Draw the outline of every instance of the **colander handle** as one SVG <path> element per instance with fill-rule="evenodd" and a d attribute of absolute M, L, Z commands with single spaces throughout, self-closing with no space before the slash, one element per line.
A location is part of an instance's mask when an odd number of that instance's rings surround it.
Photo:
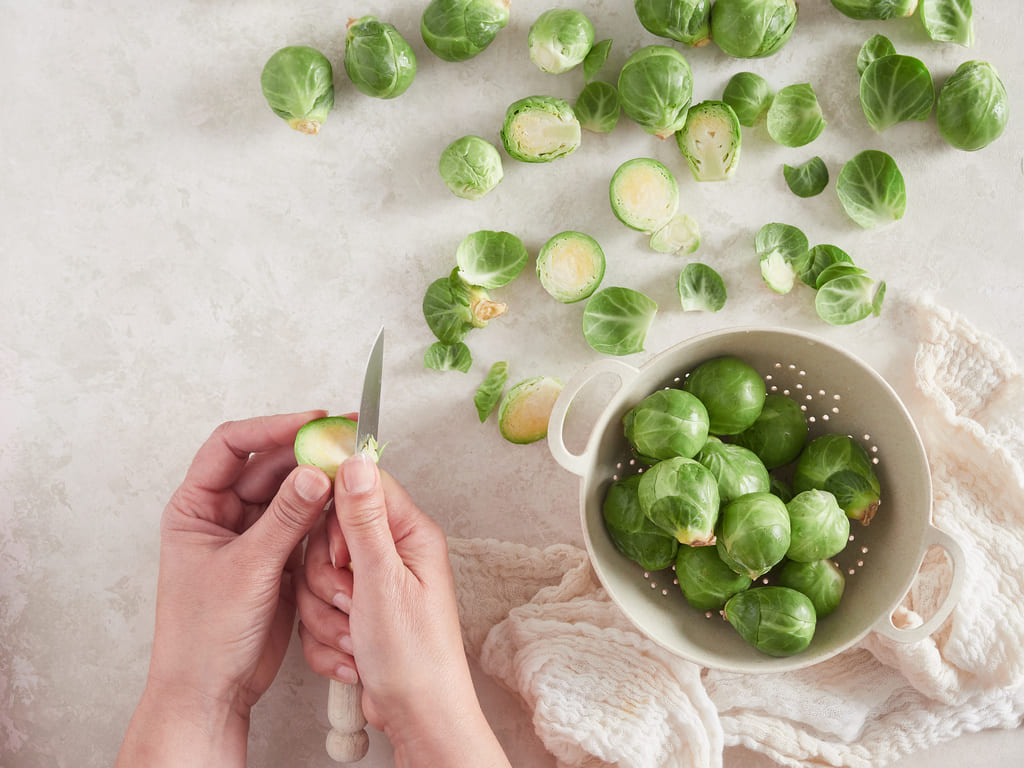
<path fill-rule="evenodd" d="M 553 408 L 549 421 L 547 442 L 551 454 L 562 467 L 576 475 L 583 476 L 587 471 L 589 460 L 595 441 L 595 435 L 591 435 L 582 454 L 573 454 L 565 445 L 563 431 L 569 408 L 584 387 L 602 375 L 610 374 L 620 379 L 619 392 L 639 374 L 638 369 L 613 358 L 604 358 L 588 366 L 571 378 L 560 394 Z"/>
<path fill-rule="evenodd" d="M 966 558 L 963 548 L 952 536 L 933 526 L 929 526 L 923 551 L 934 545 L 941 546 L 949 555 L 952 561 L 952 578 L 946 595 L 933 616 L 919 626 L 906 629 L 897 628 L 892 622 L 891 615 L 886 615 L 873 629 L 891 639 L 901 642 L 915 642 L 926 638 L 939 628 L 949 615 L 957 603 L 967 568 Z"/>

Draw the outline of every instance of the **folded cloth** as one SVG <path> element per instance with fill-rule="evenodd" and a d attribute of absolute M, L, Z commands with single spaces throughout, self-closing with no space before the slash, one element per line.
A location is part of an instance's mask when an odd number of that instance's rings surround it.
<path fill-rule="evenodd" d="M 920 334 L 914 369 L 918 391 L 912 410 L 928 451 L 934 486 L 933 522 L 961 542 L 967 557 L 962 599 L 936 633 L 915 643 L 900 643 L 872 633 L 855 647 L 810 668 L 785 674 L 747 675 L 700 668 L 665 651 L 641 635 L 611 601 L 593 577 L 585 551 L 567 545 L 539 549 L 493 540 L 449 540 L 467 649 L 485 671 L 522 699 L 540 740 L 562 767 L 681 768 L 721 766 L 724 745 L 743 745 L 787 766 L 882 766 L 899 757 L 974 730 L 1017 727 L 1024 713 L 1024 379 L 1005 348 L 957 315 L 929 303 L 917 303 L 909 310 Z M 944 554 L 938 549 L 927 556 L 915 583 L 892 619 L 897 625 L 914 626 L 932 613 L 945 594 L 951 572 Z"/>

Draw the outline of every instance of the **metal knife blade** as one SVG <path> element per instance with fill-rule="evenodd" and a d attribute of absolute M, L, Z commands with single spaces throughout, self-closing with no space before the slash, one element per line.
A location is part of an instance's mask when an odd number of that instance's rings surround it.
<path fill-rule="evenodd" d="M 378 451 L 378 435 L 380 411 L 380 400 L 383 366 L 384 330 L 382 326 L 378 333 L 369 356 L 365 371 L 356 432 L 356 448 L 357 452 L 372 453 L 375 458 Z"/>

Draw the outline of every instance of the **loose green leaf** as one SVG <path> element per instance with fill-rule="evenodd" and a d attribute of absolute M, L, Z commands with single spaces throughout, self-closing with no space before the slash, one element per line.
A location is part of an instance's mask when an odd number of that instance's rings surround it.
<path fill-rule="evenodd" d="M 581 128 L 596 133 L 609 133 L 615 128 L 620 117 L 621 105 L 617 89 L 612 84 L 602 81 L 592 81 L 585 85 L 575 103 L 574 111 Z"/>
<path fill-rule="evenodd" d="M 456 300 L 452 292 L 450 278 L 444 277 L 432 282 L 425 293 L 422 306 L 424 317 L 428 326 L 441 343 L 449 345 L 459 343 L 474 326 L 471 320 L 471 314 L 461 302 Z"/>
<path fill-rule="evenodd" d="M 869 124 L 877 131 L 882 131 L 900 122 L 912 120 L 923 121 L 930 115 L 935 99 L 935 90 L 931 75 L 924 63 L 915 57 L 898 54 L 893 54 L 875 60 L 868 65 L 860 79 L 860 100 L 863 112 Z"/>
<path fill-rule="evenodd" d="M 887 20 L 892 18 L 907 17 L 911 16 L 917 8 L 918 0 L 831 0 L 833 6 L 842 13 L 851 18 L 859 20 Z"/>
<path fill-rule="evenodd" d="M 851 262 L 838 262 L 825 267 L 819 274 L 815 282 L 814 288 L 818 289 L 822 288 L 825 284 L 834 279 L 847 276 L 860 276 L 867 275 L 867 271 L 855 265 Z"/>
<path fill-rule="evenodd" d="M 844 165 L 836 181 L 836 190 L 842 206 L 851 219 L 864 228 L 873 228 L 891 223 L 902 218 L 905 212 L 907 200 L 904 178 L 892 157 L 879 150 L 864 150 Z"/>
<path fill-rule="evenodd" d="M 857 59 L 857 65 L 858 75 L 862 75 L 869 65 L 876 60 L 885 56 L 896 54 L 896 50 L 894 45 L 889 38 L 881 34 L 876 34 L 867 40 L 860 49 Z"/>
<path fill-rule="evenodd" d="M 754 126 L 758 118 L 767 111 L 772 102 L 774 94 L 767 81 L 760 75 L 750 72 L 741 72 L 732 76 L 725 87 L 722 98 L 734 111 L 741 125 L 748 127 Z"/>
<path fill-rule="evenodd" d="M 529 258 L 526 248 L 520 238 L 508 232 L 500 231 L 481 230 L 467 235 L 460 243 L 456 251 L 456 260 L 463 278 L 471 284 L 489 288 L 496 288 L 506 285 L 518 276 L 527 263 Z"/>
<path fill-rule="evenodd" d="M 818 280 L 823 271 L 834 264 L 842 263 L 853 264 L 852 259 L 846 252 L 834 245 L 828 244 L 819 244 L 810 249 L 807 256 L 803 261 L 798 271 L 798 275 L 802 282 L 812 288 L 818 288 Z"/>
<path fill-rule="evenodd" d="M 590 81 L 605 64 L 610 52 L 613 40 L 607 39 L 595 43 L 583 61 L 584 83 Z"/>
<path fill-rule="evenodd" d="M 798 166 L 784 165 L 783 171 L 784 178 L 790 190 L 796 195 L 802 198 L 812 197 L 821 193 L 828 184 L 829 176 L 828 170 L 824 162 L 818 155 Z"/>
<path fill-rule="evenodd" d="M 424 357 L 424 367 L 440 371 L 457 370 L 464 373 L 468 372 L 472 364 L 472 357 L 469 349 L 463 341 L 448 345 L 436 341 L 427 350 Z"/>
<path fill-rule="evenodd" d="M 972 0 L 920 0 L 920 9 L 922 21 L 929 37 L 935 41 L 956 43 L 969 48 L 973 43 L 973 17 Z"/>
<path fill-rule="evenodd" d="M 508 377 L 509 364 L 505 360 L 493 364 L 484 380 L 474 394 L 474 403 L 481 423 L 485 422 L 501 399 Z"/>
<path fill-rule="evenodd" d="M 804 146 L 818 137 L 826 126 L 822 111 L 812 86 L 808 82 L 784 87 L 776 94 L 767 113 L 766 126 L 770 136 L 776 143 L 790 147 Z"/>
<path fill-rule="evenodd" d="M 815 298 L 815 308 L 819 316 L 826 322 L 832 325 L 846 325 L 862 320 L 873 314 L 878 315 L 884 295 L 884 283 L 878 284 L 865 274 L 851 274 L 828 280 L 818 291 Z"/>
<path fill-rule="evenodd" d="M 599 352 L 614 355 L 624 355 L 643 351 L 647 333 L 659 306 L 654 301 L 639 291 L 622 287 L 609 287 L 596 292 L 589 300 L 584 310 L 582 322 L 583 335 L 590 346 Z"/>
<path fill-rule="evenodd" d="M 702 311 L 717 312 L 723 308 L 727 299 L 727 292 L 724 282 L 719 273 L 709 266 L 695 261 L 685 266 L 680 274 L 678 282 L 678 291 L 683 311 Z"/>

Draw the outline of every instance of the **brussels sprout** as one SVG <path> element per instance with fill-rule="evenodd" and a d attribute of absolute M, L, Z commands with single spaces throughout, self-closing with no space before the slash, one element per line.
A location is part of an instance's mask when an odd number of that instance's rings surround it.
<path fill-rule="evenodd" d="M 605 268 L 605 256 L 597 241 L 585 233 L 573 231 L 566 231 L 555 235 L 547 241 L 538 254 L 536 268 L 541 285 L 552 297 L 564 303 L 574 303 L 590 297 L 603 279 Z"/>
<path fill-rule="evenodd" d="M 791 535 L 790 545 L 785 557 L 798 562 L 811 562 L 834 556 L 844 549 L 849 540 L 850 520 L 839 506 L 834 495 L 827 491 L 812 489 L 796 494 L 786 505 L 790 517 Z"/>
<path fill-rule="evenodd" d="M 678 281 L 678 291 L 683 311 L 704 311 L 717 312 L 723 308 L 727 299 L 726 287 L 722 278 L 714 269 L 702 263 L 695 262 L 685 266 L 681 272 Z"/>
<path fill-rule="evenodd" d="M 920 0 L 921 17 L 928 36 L 936 41 L 957 43 L 965 47 L 970 47 L 973 43 L 973 17 L 972 0 Z"/>
<path fill-rule="evenodd" d="M 635 11 L 643 27 L 656 36 L 671 39 L 693 47 L 702 47 L 711 41 L 710 20 L 711 0 L 635 0 Z"/>
<path fill-rule="evenodd" d="M 334 105 L 333 71 L 329 61 L 319 50 L 306 46 L 288 46 L 277 51 L 268 59 L 261 73 L 261 86 L 263 94 L 272 111 L 287 122 L 290 127 L 303 133 L 313 135 L 318 133 L 322 124 Z"/>
<path fill-rule="evenodd" d="M 424 368 L 442 371 L 451 370 L 457 370 L 464 373 L 469 371 L 472 364 L 472 356 L 468 347 L 462 341 L 454 344 L 444 344 L 440 342 L 436 342 L 427 349 L 424 358 Z"/>
<path fill-rule="evenodd" d="M 725 503 L 749 493 L 766 492 L 770 490 L 769 474 L 761 460 L 751 451 L 739 445 L 724 443 L 716 437 L 708 437 L 704 445 L 694 458 L 711 471 L 718 481 L 720 500 Z"/>
<path fill-rule="evenodd" d="M 790 519 L 785 503 L 768 491 L 745 494 L 727 503 L 721 509 L 717 540 L 718 553 L 724 562 L 734 571 L 745 575 L 752 580 L 759 578 L 783 559 L 790 545 Z"/>
<path fill-rule="evenodd" d="M 730 78 L 723 92 L 722 101 L 730 105 L 735 113 L 740 124 L 747 127 L 753 127 L 760 116 L 765 113 L 770 106 L 774 95 L 767 81 L 760 75 L 750 72 L 739 72 Z"/>
<path fill-rule="evenodd" d="M 586 84 L 577 99 L 573 108 L 582 129 L 597 133 L 610 133 L 618 123 L 621 111 L 621 105 L 617 89 L 609 83 L 602 81 L 593 81 Z"/>
<path fill-rule="evenodd" d="M 501 401 L 498 411 L 499 431 L 507 441 L 518 444 L 528 444 L 546 437 L 551 413 L 555 403 L 564 385 L 555 378 L 540 376 L 524 380 L 511 387 Z"/>
<path fill-rule="evenodd" d="M 503 168 L 500 154 L 495 146 L 481 137 L 470 135 L 458 139 L 449 144 L 441 154 L 439 162 L 439 171 L 441 178 L 452 193 L 461 198 L 471 200 L 478 200 L 492 190 L 503 179 Z"/>
<path fill-rule="evenodd" d="M 850 274 L 827 280 L 818 291 L 815 297 L 815 308 L 818 315 L 826 322 L 832 325 L 844 325 L 854 323 L 873 315 L 879 317 L 886 290 L 886 283 L 875 281 L 866 275 Z"/>
<path fill-rule="evenodd" d="M 844 263 L 852 265 L 852 259 L 846 252 L 834 245 L 828 244 L 821 244 L 813 247 L 809 250 L 807 256 L 801 263 L 798 275 L 802 282 L 813 288 L 817 288 L 819 277 L 825 269 L 836 264 Z"/>
<path fill-rule="evenodd" d="M 768 56 L 778 51 L 790 38 L 797 20 L 798 10 L 795 0 L 716 0 L 711 11 L 712 40 L 728 55 L 738 58 L 756 58 Z"/>
<path fill-rule="evenodd" d="M 316 419 L 307 423 L 297 431 L 294 443 L 294 452 L 297 463 L 315 466 L 326 473 L 333 480 L 338 468 L 344 460 L 356 452 L 356 422 L 346 417 L 334 416 Z M 379 458 L 379 451 L 375 443 L 368 445 L 368 451 L 375 461 Z"/>
<path fill-rule="evenodd" d="M 783 176 L 791 192 L 801 198 L 808 198 L 820 194 L 828 184 L 829 176 L 828 170 L 824 162 L 818 155 L 800 165 L 792 166 L 787 164 L 783 166 Z"/>
<path fill-rule="evenodd" d="M 796 402 L 787 396 L 776 393 L 769 393 L 765 398 L 761 412 L 753 424 L 736 437 L 737 444 L 750 450 L 759 458 L 767 469 L 773 469 L 786 465 L 798 457 L 806 442 L 808 427 L 804 413 Z"/>
<path fill-rule="evenodd" d="M 647 333 L 659 306 L 654 301 L 639 291 L 622 287 L 609 287 L 597 291 L 588 301 L 583 313 L 582 324 L 583 335 L 588 344 L 598 352 L 619 356 L 643 351 Z"/>
<path fill-rule="evenodd" d="M 500 231 L 480 230 L 467 235 L 460 243 L 456 250 L 456 260 L 461 278 L 470 283 L 488 289 L 505 286 L 518 276 L 527 263 L 529 258 L 526 248 L 520 239 L 511 233 Z"/>
<path fill-rule="evenodd" d="M 417 70 L 417 61 L 412 49 L 393 25 L 379 21 L 375 16 L 368 15 L 349 21 L 345 40 L 344 67 L 353 84 L 366 95 L 386 99 L 397 97 L 406 91 L 413 81 Z"/>
<path fill-rule="evenodd" d="M 777 92 L 767 112 L 766 125 L 769 134 L 776 143 L 790 147 L 799 147 L 810 143 L 820 135 L 826 125 L 821 108 L 812 86 L 808 82 L 784 87 Z"/>
<path fill-rule="evenodd" d="M 675 570 L 680 589 L 689 604 L 697 610 L 706 611 L 714 611 L 721 610 L 729 598 L 738 593 L 749 589 L 752 582 L 744 575 L 735 573 L 721 560 L 715 547 L 711 546 L 681 546 L 678 550 Z"/>
<path fill-rule="evenodd" d="M 936 111 L 939 132 L 946 141 L 955 148 L 966 151 L 974 151 L 983 148 L 1001 136 L 1007 124 L 1009 107 L 1007 93 L 996 71 L 990 64 L 980 61 L 963 62 L 942 85 L 939 92 Z"/>
<path fill-rule="evenodd" d="M 678 541 L 653 524 L 644 514 L 640 506 L 638 492 L 641 475 L 633 475 L 613 483 L 607 491 L 602 507 L 602 514 L 606 529 L 614 545 L 619 552 L 648 570 L 661 570 L 669 567 L 675 560 L 679 545 Z"/>
<path fill-rule="evenodd" d="M 509 18 L 509 0 L 430 0 L 421 17 L 421 35 L 426 46 L 441 59 L 452 62 L 465 61 L 475 56 L 488 47 L 500 30 L 507 25 Z"/>
<path fill-rule="evenodd" d="M 468 284 L 460 277 L 457 267 L 449 277 L 437 279 L 428 286 L 423 302 L 423 313 L 428 326 L 441 343 L 451 345 L 462 341 L 468 332 L 474 328 L 484 327 L 491 319 L 505 313 L 507 305 L 491 301 L 485 289 Z"/>
<path fill-rule="evenodd" d="M 530 27 L 527 39 L 530 60 L 544 72 L 555 74 L 566 72 L 582 63 L 594 44 L 595 32 L 593 25 L 584 13 L 574 9 L 557 8 L 543 12 Z"/>
<path fill-rule="evenodd" d="M 704 404 L 708 411 L 711 435 L 735 435 L 745 430 L 756 420 L 762 409 L 766 394 L 765 382 L 751 366 L 734 357 L 719 357 L 707 361 L 697 366 L 684 381 L 684 389 L 697 396 Z"/>
<path fill-rule="evenodd" d="M 695 179 L 699 181 L 719 181 L 728 179 L 733 175 L 739 163 L 741 146 L 741 128 L 735 112 L 726 102 L 707 100 L 689 108 L 683 128 L 676 133 L 677 146 L 685 158 Z"/>
<path fill-rule="evenodd" d="M 622 107 L 627 116 L 639 124 L 646 132 L 664 139 L 683 127 L 692 98 L 692 74 L 689 64 L 681 53 L 673 48 L 662 45 L 651 45 L 638 50 L 627 59 L 620 72 L 617 85 Z"/>
<path fill-rule="evenodd" d="M 860 79 L 860 101 L 863 112 L 869 124 L 877 131 L 882 131 L 900 122 L 912 120 L 923 121 L 929 117 L 935 100 L 935 91 L 931 76 L 923 61 L 913 57 L 899 54 L 880 57 L 868 65 Z"/>
<path fill-rule="evenodd" d="M 880 484 L 875 474 L 871 460 L 863 447 L 851 437 L 843 435 L 827 434 L 812 440 L 800 455 L 793 478 L 793 489 L 797 493 L 812 489 L 820 489 L 832 493 L 847 516 L 868 525 L 878 509 L 880 498 Z"/>
<path fill-rule="evenodd" d="M 725 605 L 725 617 L 745 640 L 759 650 L 771 656 L 780 657 L 793 655 L 806 649 L 812 640 L 816 626 L 816 615 L 812 601 L 799 591 L 779 586 L 758 587 L 733 596 Z"/>
<path fill-rule="evenodd" d="M 834 612 L 841 600 L 845 587 L 845 578 L 837 566 L 829 560 L 824 559 L 813 562 L 802 562 L 788 561 L 783 564 L 778 573 L 778 582 L 780 586 L 796 590 L 807 596 L 811 601 L 815 610 L 816 618 L 823 618 Z"/>
<path fill-rule="evenodd" d="M 858 75 L 862 75 L 869 65 L 874 61 L 885 56 L 896 54 L 896 50 L 894 45 L 888 37 L 877 33 L 867 40 L 862 46 L 858 54 L 857 61 L 857 65 Z"/>
<path fill-rule="evenodd" d="M 867 275 L 867 271 L 858 267 L 851 262 L 844 262 L 840 261 L 829 265 L 822 270 L 817 277 L 815 287 L 820 290 L 827 282 L 840 277 Z"/>
<path fill-rule="evenodd" d="M 485 422 L 501 399 L 508 377 L 508 362 L 500 361 L 493 364 L 484 380 L 479 386 L 474 395 L 474 403 L 481 423 Z"/>
<path fill-rule="evenodd" d="M 904 179 L 893 158 L 881 150 L 864 150 L 845 163 L 837 178 L 836 189 L 841 204 L 848 216 L 863 228 L 873 228 L 887 224 L 902 218 L 906 208 L 906 189 Z"/>
<path fill-rule="evenodd" d="M 785 503 L 789 502 L 793 496 L 792 488 L 786 481 L 775 473 L 770 473 L 770 485 L 771 493 L 779 498 Z"/>
<path fill-rule="evenodd" d="M 709 422 L 706 409 L 697 397 L 682 390 L 669 388 L 657 391 L 649 395 L 627 412 L 623 418 L 624 434 L 635 454 L 644 463 L 653 464 L 660 460 L 677 457 L 692 458 L 700 451 L 708 439 Z"/>
<path fill-rule="evenodd" d="M 508 107 L 501 133 L 503 144 L 509 155 L 518 160 L 531 163 L 548 162 L 569 155 L 579 147 L 581 140 L 581 126 L 567 100 L 548 96 L 532 96 L 518 100 Z"/>
<path fill-rule="evenodd" d="M 717 483 L 710 471 L 694 460 L 680 457 L 660 461 L 642 474 L 638 490 L 640 505 L 645 515 L 657 526 L 671 535 L 684 545 L 697 546 L 710 544 L 714 539 L 714 531 L 719 512 L 720 502 Z"/>
<path fill-rule="evenodd" d="M 584 59 L 583 64 L 584 82 L 588 82 L 593 77 L 597 74 L 607 61 L 613 42 L 610 38 L 596 43 L 594 45 Z"/>
<path fill-rule="evenodd" d="M 652 249 L 661 253 L 679 253 L 690 254 L 697 250 L 700 244 L 700 232 L 696 221 L 687 214 L 676 214 L 667 223 L 651 234 L 649 244 Z"/>
<path fill-rule="evenodd" d="M 782 223 L 770 223 L 763 226 L 758 232 L 755 238 L 755 251 L 758 257 L 763 280 L 770 289 L 778 293 L 785 294 L 792 290 L 798 271 L 806 259 L 809 245 L 806 235 L 797 227 Z"/>
<path fill-rule="evenodd" d="M 610 202 L 614 214 L 625 226 L 647 233 L 653 233 L 668 223 L 677 211 L 679 196 L 677 181 L 669 169 L 659 161 L 649 158 L 635 158 L 621 164 L 611 178 L 609 189 Z"/>
<path fill-rule="evenodd" d="M 851 18 L 859 20 L 887 20 L 893 18 L 912 16 L 917 7 L 919 0 L 831 0 L 833 6 L 842 13 Z"/>

